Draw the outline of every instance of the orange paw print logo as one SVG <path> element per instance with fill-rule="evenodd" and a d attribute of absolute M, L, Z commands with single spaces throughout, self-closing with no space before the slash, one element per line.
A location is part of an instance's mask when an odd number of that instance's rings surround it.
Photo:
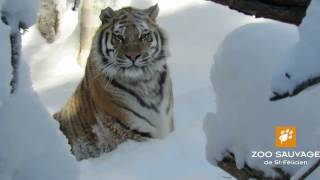
<path fill-rule="evenodd" d="M 288 126 L 280 126 L 276 127 L 276 147 L 283 148 L 291 148 L 296 147 L 296 127 Z"/>

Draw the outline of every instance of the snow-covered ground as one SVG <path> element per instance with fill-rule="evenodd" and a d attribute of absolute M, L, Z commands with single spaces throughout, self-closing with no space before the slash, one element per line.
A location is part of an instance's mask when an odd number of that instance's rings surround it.
<path fill-rule="evenodd" d="M 228 89 L 216 89 L 218 96 L 222 94 L 229 98 L 233 98 L 239 103 L 221 104 L 227 112 L 236 112 L 240 106 L 248 113 L 250 106 L 244 106 L 248 96 L 242 97 L 241 91 L 252 95 L 252 102 L 261 100 L 261 94 L 251 93 L 258 89 L 264 89 L 260 92 L 267 100 L 269 93 L 272 73 L 287 48 L 297 41 L 297 31 L 293 26 L 272 22 L 268 24 L 251 24 L 267 20 L 257 19 L 237 13 L 214 3 L 198 0 L 123 0 L 112 3 L 115 9 L 127 6 L 145 8 L 157 2 L 160 8 L 159 23 L 168 33 L 171 56 L 169 60 L 174 86 L 176 118 L 176 130 L 164 139 L 139 143 L 131 141 L 122 144 L 113 152 L 103 155 L 99 158 L 76 162 L 67 154 L 66 142 L 53 119 L 49 117 L 46 108 L 51 114 L 57 111 L 71 95 L 83 75 L 83 68 L 78 65 L 76 59 L 79 47 L 79 30 L 77 26 L 77 12 L 67 11 L 62 19 L 61 29 L 57 39 L 53 44 L 47 44 L 34 25 L 23 37 L 23 63 L 26 67 L 21 76 L 26 76 L 25 89 L 17 98 L 17 104 L 22 98 L 26 102 L 16 106 L 14 99 L 10 99 L 13 104 L 5 109 L 1 108 L 1 103 L 8 97 L 8 93 L 0 93 L 0 110 L 11 113 L 15 113 L 11 110 L 15 105 L 26 119 L 31 118 L 30 123 L 21 123 L 21 127 L 26 127 L 25 133 L 20 133 L 22 137 L 26 137 L 27 130 L 32 129 L 32 124 L 38 124 L 31 134 L 35 139 L 35 143 L 48 145 L 37 151 L 33 153 L 39 158 L 35 162 L 44 162 L 32 167 L 26 168 L 31 159 L 37 157 L 21 158 L 25 164 L 12 165 L 8 176 L 2 176 L 1 166 L 8 166 L 2 162 L 1 155 L 14 155 L 21 152 L 10 152 L 10 148 L 23 150 L 23 138 L 10 139 L 6 142 L 17 141 L 22 145 L 8 146 L 6 154 L 0 148 L 0 178 L 20 180 L 21 175 L 11 179 L 10 175 L 22 168 L 22 172 L 34 172 L 36 167 L 49 171 L 48 161 L 56 162 L 51 165 L 54 170 L 49 173 L 45 171 L 37 177 L 44 177 L 45 173 L 60 174 L 58 180 L 64 180 L 62 176 L 68 180 L 76 179 L 85 180 L 119 179 L 132 180 L 158 180 L 167 179 L 171 180 L 218 179 L 231 179 L 231 176 L 209 163 L 206 158 L 206 139 L 203 129 L 203 120 L 208 112 L 216 113 L 216 98 L 211 86 L 210 75 L 211 66 L 216 67 L 213 58 L 220 63 L 226 58 L 228 62 L 221 67 L 219 87 Z M 213 155 L 217 158 L 225 145 L 234 141 L 228 139 L 235 129 L 243 127 L 242 135 L 248 131 L 247 127 L 230 125 L 229 129 L 219 126 L 221 119 L 209 123 L 217 125 L 214 130 L 211 125 L 212 134 L 220 138 Z M 281 122 L 303 121 L 303 115 L 296 119 L 289 119 L 285 116 L 270 116 L 259 119 L 259 112 L 264 111 L 263 107 L 270 107 L 269 101 L 254 113 L 258 119 L 256 124 L 271 120 L 284 120 Z M 237 47 L 242 47 L 240 52 L 242 59 L 237 63 L 232 63 L 233 58 L 238 56 Z M 30 81 L 29 68 L 31 74 L 32 86 L 36 93 L 27 85 Z M 229 37 L 240 32 L 245 33 L 240 35 L 240 39 Z M 21 116 L 17 115 L 10 117 L 19 123 Z M 283 110 L 290 110 L 291 106 L 282 107 L 283 102 L 278 105 Z M 46 149 L 53 149 L 49 152 L 48 159 L 44 158 Z M 9 33 L 6 29 L 0 24 L 0 32 Z M 2 75 L 0 80 L 9 81 L 10 77 Z M 8 42 L 1 42 L 0 47 L 5 49 Z M 232 83 L 240 74 L 243 79 Z M 240 167 L 246 158 L 242 158 L 238 162 Z M 9 66 L 8 62 L 0 61 L 1 65 Z M 26 141 L 26 146 L 31 150 L 30 141 Z M 9 137 L 11 131 L 3 131 L 5 135 Z M 1 127 L 10 127 L 14 125 L 3 126 L 9 119 L 5 123 L 1 122 Z M 40 111 L 38 115 L 33 115 L 32 111 Z M 34 177 L 30 175 L 28 179 L 39 180 Z M 251 132 L 260 133 L 265 131 L 255 130 Z M 21 130 L 12 127 L 12 132 Z M 1 70 L 0 75 L 9 73 Z M 237 91 L 238 85 L 242 88 L 240 92 Z M 263 51 L 264 47 L 269 47 L 268 51 Z M 250 75 L 252 68 L 257 68 Z M 0 90 L 7 88 L 0 85 Z M 280 41 L 275 44 L 272 39 Z M 305 100 L 301 106 L 308 104 Z M 255 50 L 249 52 L 248 47 Z M 279 110 L 271 109 L 272 113 Z M 266 44 L 260 43 L 266 39 Z M 218 144 L 224 139 L 224 144 Z M 251 88 L 248 92 L 245 87 Z M 38 131 L 43 128 L 47 131 Z M 0 142 L 6 140 L 0 138 Z M 51 148 L 50 143 L 55 146 Z M 268 61 L 269 57 L 274 58 Z M 240 148 L 239 153 L 243 153 Z M 61 171 L 65 167 L 65 172 Z"/>
<path fill-rule="evenodd" d="M 181 1 L 159 0 L 160 14 L 158 20 L 159 24 L 166 30 L 169 37 L 171 56 L 169 60 L 174 84 L 176 115 L 176 131 L 162 140 L 152 140 L 144 143 L 128 142 L 121 145 L 114 152 L 104 155 L 100 158 L 87 160 L 79 162 L 81 180 L 108 179 L 137 179 L 141 180 L 158 179 L 182 180 L 189 179 L 229 179 L 230 175 L 208 163 L 205 156 L 205 148 L 206 140 L 202 128 L 202 121 L 206 113 L 214 108 L 215 100 L 209 77 L 210 68 L 214 53 L 225 36 L 239 26 L 255 21 L 261 21 L 229 10 L 219 5 L 209 2 L 195 0 Z M 63 19 L 62 32 L 55 43 L 49 45 L 41 38 L 34 26 L 24 37 L 23 42 L 24 51 L 30 62 L 33 86 L 48 109 L 52 113 L 58 110 L 73 92 L 83 73 L 83 69 L 77 65 L 76 58 L 78 46 L 78 30 L 73 23 L 77 21 L 76 14 L 70 11 L 66 13 Z M 140 1 L 122 1 L 113 5 L 118 8 L 129 5 L 145 8 L 157 1 Z"/>

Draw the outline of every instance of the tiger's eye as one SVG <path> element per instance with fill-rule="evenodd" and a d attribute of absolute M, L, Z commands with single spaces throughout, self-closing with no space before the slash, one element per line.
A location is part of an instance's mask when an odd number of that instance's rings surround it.
<path fill-rule="evenodd" d="M 150 32 L 142 35 L 141 36 L 141 40 L 144 41 L 151 42 L 152 41 L 152 37 Z"/>

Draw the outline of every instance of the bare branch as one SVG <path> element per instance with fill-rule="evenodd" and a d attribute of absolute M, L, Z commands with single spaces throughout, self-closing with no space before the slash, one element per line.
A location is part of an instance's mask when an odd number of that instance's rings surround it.
<path fill-rule="evenodd" d="M 277 178 L 266 177 L 263 171 L 255 169 L 251 167 L 246 164 L 245 165 L 242 169 L 238 169 L 236 165 L 235 157 L 233 153 L 232 152 L 228 152 L 228 153 L 223 159 L 223 160 L 217 162 L 218 167 L 219 167 L 230 174 L 234 177 L 241 180 L 246 180 L 251 178 L 269 180 L 288 180 L 290 179 L 290 175 L 286 173 L 282 170 L 279 168 L 274 168 L 275 172 L 279 175 L 278 176 Z"/>
<path fill-rule="evenodd" d="M 274 95 L 270 98 L 270 101 L 275 101 L 289 97 L 291 97 L 295 96 L 304 90 L 319 83 L 320 83 L 320 76 L 316 76 L 316 77 L 308 79 L 297 85 L 294 89 L 292 93 L 286 92 L 281 94 L 276 92 L 273 92 Z"/>
<path fill-rule="evenodd" d="M 12 25 L 11 28 L 10 38 L 11 48 L 11 59 L 12 73 L 12 77 L 10 83 L 11 88 L 10 93 L 13 94 L 16 92 L 18 84 L 18 71 L 20 59 L 21 45 L 21 34 L 20 30 L 24 30 L 27 28 L 25 24 L 21 22 L 17 24 L 19 25 Z M 0 13 L 2 14 L 1 17 L 2 22 L 7 25 L 10 25 L 10 23 L 15 24 L 11 22 L 7 16 L 9 16 L 10 13 L 3 11 Z"/>
<path fill-rule="evenodd" d="M 18 31 L 19 32 L 13 31 L 10 36 L 11 48 L 11 58 L 12 74 L 12 78 L 10 83 L 11 87 L 11 94 L 15 93 L 16 89 L 17 89 L 18 79 L 18 69 L 20 61 L 20 56 L 21 46 L 20 41 L 21 43 L 21 33 Z"/>
<path fill-rule="evenodd" d="M 291 179 L 292 180 L 302 180 L 306 178 L 314 172 L 316 168 L 317 169 L 320 165 L 320 159 L 315 160 L 313 163 L 311 163 L 307 166 L 300 169 Z"/>
<path fill-rule="evenodd" d="M 79 9 L 80 3 L 82 1 L 78 0 L 74 0 L 74 4 L 72 10 L 75 11 Z"/>

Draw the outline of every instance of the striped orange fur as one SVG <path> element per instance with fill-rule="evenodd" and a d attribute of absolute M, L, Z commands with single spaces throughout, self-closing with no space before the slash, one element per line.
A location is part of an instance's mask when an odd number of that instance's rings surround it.
<path fill-rule="evenodd" d="M 67 138 L 71 146 L 71 150 L 78 160 L 98 156 L 104 152 L 109 152 L 116 148 L 118 144 L 130 139 L 138 141 L 142 141 L 148 138 L 163 138 L 174 129 L 172 84 L 168 67 L 166 63 L 167 55 L 167 41 L 163 32 L 156 23 L 156 17 L 159 10 L 157 4 L 147 9 L 142 10 L 129 7 L 115 11 L 108 7 L 102 11 L 100 17 L 102 24 L 96 33 L 94 37 L 90 54 L 87 63 L 84 77 L 78 86 L 75 92 L 62 109 L 53 116 L 60 124 L 60 128 Z"/>

